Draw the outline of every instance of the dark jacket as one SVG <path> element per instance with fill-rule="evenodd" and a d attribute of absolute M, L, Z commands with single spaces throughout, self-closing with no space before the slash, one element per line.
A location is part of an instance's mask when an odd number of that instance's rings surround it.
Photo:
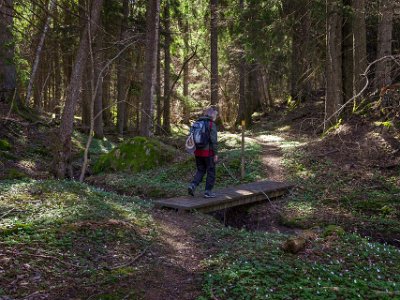
<path fill-rule="evenodd" d="M 208 121 L 207 124 L 210 129 L 210 144 L 205 147 L 197 149 L 194 151 L 195 156 L 206 157 L 213 156 L 218 154 L 218 148 L 217 131 L 217 127 L 210 117 L 206 116 L 199 118 L 199 120 L 204 121 Z"/>

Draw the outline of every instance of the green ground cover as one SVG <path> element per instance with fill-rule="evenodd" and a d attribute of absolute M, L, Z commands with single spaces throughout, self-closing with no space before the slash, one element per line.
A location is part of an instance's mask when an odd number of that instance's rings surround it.
<path fill-rule="evenodd" d="M 0 255 L 0 296 L 23 298 L 34 292 L 54 297 L 60 294 L 66 297 L 77 295 L 85 298 L 98 292 L 126 295 L 133 287 L 121 288 L 121 282 L 128 280 L 132 281 L 139 272 L 138 267 L 131 266 L 129 262 L 151 244 L 157 232 L 149 212 L 149 204 L 134 197 L 126 197 L 100 191 L 84 184 L 68 181 L 35 181 L 31 180 L 21 181 L 0 181 L 0 242 L 1 246 Z"/>
<path fill-rule="evenodd" d="M 284 235 L 267 233 L 255 233 L 227 228 L 217 229 L 209 227 L 203 232 L 199 232 L 199 239 L 210 246 L 219 247 L 219 253 L 203 261 L 208 271 L 205 275 L 203 290 L 205 294 L 199 299 L 393 299 L 400 296 L 400 276 L 398 270 L 400 263 L 400 252 L 397 248 L 363 239 L 356 235 L 346 234 L 318 235 L 308 241 L 306 248 L 301 254 L 295 255 L 284 252 L 281 248 L 282 243 L 288 238 Z"/>

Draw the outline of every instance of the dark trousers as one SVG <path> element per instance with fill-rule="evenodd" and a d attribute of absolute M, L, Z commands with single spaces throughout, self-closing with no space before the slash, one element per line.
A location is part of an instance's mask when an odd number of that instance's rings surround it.
<path fill-rule="evenodd" d="M 192 182 L 195 186 L 198 186 L 202 180 L 205 174 L 206 173 L 207 173 L 205 190 L 211 191 L 213 189 L 215 181 L 216 175 L 216 170 L 215 166 L 214 157 L 213 156 L 209 157 L 202 157 L 196 156 L 196 163 L 197 171 Z"/>

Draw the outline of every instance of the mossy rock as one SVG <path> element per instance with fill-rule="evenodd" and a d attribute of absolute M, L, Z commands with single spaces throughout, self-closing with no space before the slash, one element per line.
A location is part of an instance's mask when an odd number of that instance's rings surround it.
<path fill-rule="evenodd" d="M 98 173 L 106 171 L 123 171 L 140 172 L 140 171 L 152 169 L 171 161 L 176 155 L 176 150 L 172 147 L 166 145 L 152 138 L 139 137 L 135 137 L 124 142 L 110 152 L 99 157 L 99 158 L 93 168 L 93 173 Z"/>
<path fill-rule="evenodd" d="M 5 139 L 0 139 L 0 150 L 4 151 L 8 151 L 12 149 L 10 148 L 12 148 L 10 143 Z"/>

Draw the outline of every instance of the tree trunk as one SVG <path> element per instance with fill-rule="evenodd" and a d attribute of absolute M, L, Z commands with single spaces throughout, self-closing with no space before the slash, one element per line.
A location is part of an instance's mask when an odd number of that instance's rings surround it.
<path fill-rule="evenodd" d="M 27 90 L 27 93 L 25 103 L 26 106 L 29 107 L 30 97 L 31 99 L 33 85 L 40 60 L 42 50 L 47 32 L 49 28 L 49 25 L 51 17 L 49 13 L 46 19 L 44 26 L 38 45 L 35 55 L 35 58 L 33 64 L 30 78 Z M 56 5 L 56 0 L 50 0 L 49 11 L 51 13 L 52 13 Z"/>
<path fill-rule="evenodd" d="M 103 86 L 102 99 L 103 119 L 103 123 L 105 127 L 108 127 L 112 125 L 111 103 L 111 94 L 110 90 L 111 86 L 111 81 L 110 66 L 108 69 L 104 71 Z"/>
<path fill-rule="evenodd" d="M 126 100 L 127 102 L 128 80 L 128 69 L 127 67 L 128 53 L 126 49 L 124 54 L 123 52 L 118 60 L 117 79 L 117 89 L 118 93 L 117 102 L 117 123 L 118 133 L 122 136 L 127 127 L 126 108 L 127 110 Z M 129 28 L 127 27 L 129 15 L 129 0 L 123 0 L 123 17 L 121 23 L 120 42 L 124 41 L 127 37 Z M 124 49 L 124 45 L 120 45 L 120 50 Z"/>
<path fill-rule="evenodd" d="M 343 0 L 345 14 L 343 18 L 342 33 L 342 65 L 343 87 L 343 92 L 344 102 L 352 98 L 354 93 L 354 61 L 353 57 L 354 53 L 353 40 L 353 15 L 349 13 L 351 6 L 351 0 Z"/>
<path fill-rule="evenodd" d="M 210 6 L 211 20 L 210 24 L 211 56 L 211 105 L 218 105 L 218 89 L 219 85 L 218 78 L 218 0 L 210 0 Z"/>
<path fill-rule="evenodd" d="M 163 117 L 163 131 L 165 135 L 170 135 L 171 131 L 170 120 L 170 91 L 171 85 L 170 81 L 171 65 L 171 58 L 170 47 L 171 43 L 170 22 L 170 14 L 169 10 L 170 10 L 169 0 L 165 0 L 164 15 L 165 20 L 164 21 L 165 40 L 164 43 L 164 86 L 164 94 Z"/>
<path fill-rule="evenodd" d="M 184 98 L 183 113 L 183 120 L 184 124 L 189 124 L 190 115 L 189 94 L 189 62 L 184 65 L 183 74 L 183 94 Z M 183 32 L 184 46 L 184 60 L 185 62 L 188 58 L 189 54 L 189 24 L 187 19 L 186 21 L 185 19 L 183 28 L 184 34 Z"/>
<path fill-rule="evenodd" d="M 264 76 L 261 64 L 258 64 L 257 69 L 257 82 L 258 86 L 259 102 L 263 113 L 266 113 L 268 108 L 269 99 L 268 96 L 268 92 L 266 88 L 266 84 L 264 80 Z"/>
<path fill-rule="evenodd" d="M 60 63 L 61 58 L 61 54 L 60 43 L 61 37 L 57 32 L 56 34 L 56 38 L 54 41 L 54 56 L 53 60 L 54 72 L 54 81 L 55 87 L 54 98 L 52 101 L 52 111 L 50 112 L 54 113 L 57 120 L 60 116 L 61 109 L 62 87 L 62 74 L 61 70 L 62 66 Z M 55 17 L 57 19 L 59 18 L 59 14 L 57 6 L 54 11 Z"/>
<path fill-rule="evenodd" d="M 74 116 L 76 104 L 79 97 L 80 90 L 82 85 L 82 76 L 86 66 L 89 48 L 89 37 L 94 35 L 98 27 L 103 0 L 95 0 L 92 4 L 90 17 L 83 31 L 73 68 L 69 85 L 66 92 L 66 98 L 60 126 L 59 139 L 55 162 L 55 173 L 58 178 L 64 178 L 68 170 L 69 172 L 69 176 L 73 176 L 70 164 L 71 148 L 71 137 L 73 129 Z"/>
<path fill-rule="evenodd" d="M 81 96 L 81 113 L 82 127 L 84 131 L 84 132 L 88 133 L 90 125 L 90 105 L 92 94 L 91 87 L 91 79 L 92 81 L 90 67 L 91 66 L 87 65 L 82 76 L 82 88 L 80 96 Z"/>
<path fill-rule="evenodd" d="M 44 64 L 41 64 L 39 67 L 38 73 L 35 79 L 35 88 L 33 91 L 33 100 L 34 104 L 33 107 L 38 111 L 40 111 L 42 106 L 43 100 L 43 93 L 45 82 L 45 73 L 46 69 Z"/>
<path fill-rule="evenodd" d="M 162 123 L 161 124 L 162 116 L 161 89 L 161 52 L 160 43 L 159 41 L 157 52 L 157 56 L 156 85 L 156 102 L 157 100 L 156 107 L 157 110 L 156 115 L 157 113 L 156 122 L 156 129 L 155 131 L 157 135 L 161 135 Z"/>
<path fill-rule="evenodd" d="M 14 61 L 14 38 L 12 33 L 13 21 L 13 16 L 14 12 L 13 7 L 13 0 L 4 0 L 2 5 L 0 5 L 0 100 L 10 102 L 14 99 L 14 94 L 18 100 L 18 96 L 16 93 L 16 69 Z"/>
<path fill-rule="evenodd" d="M 243 57 L 240 57 L 239 66 L 239 101 L 238 116 L 236 122 L 236 123 L 240 125 L 242 120 L 246 120 L 246 101 L 245 92 L 246 72 L 246 65 Z"/>
<path fill-rule="evenodd" d="M 325 113 L 325 127 L 335 123 L 337 119 L 336 113 L 343 102 L 342 93 L 342 58 L 341 54 L 342 46 L 341 48 L 342 34 L 342 18 L 339 1 L 335 0 L 329 0 L 327 3 L 327 48 L 326 71 L 326 90 Z"/>
<path fill-rule="evenodd" d="M 392 42 L 393 22 L 394 8 L 392 0 L 381 0 L 380 9 L 380 20 L 378 26 L 378 36 L 377 55 L 377 59 L 387 56 L 392 54 Z M 392 80 L 391 75 L 392 63 L 390 59 L 380 60 L 382 61 L 377 62 L 376 67 L 375 88 L 380 89 L 386 85 L 390 85 Z"/>
<path fill-rule="evenodd" d="M 249 128 L 252 126 L 252 115 L 255 110 L 256 105 L 258 101 L 257 93 L 258 89 L 257 82 L 257 76 L 255 66 L 254 64 L 251 64 L 246 67 L 247 81 L 248 82 L 245 82 L 246 89 L 245 90 L 245 116 L 244 116 L 246 123 L 246 127 Z"/>
<path fill-rule="evenodd" d="M 90 106 L 91 106 L 92 91 L 91 90 L 91 81 L 93 80 L 92 75 L 91 64 L 87 64 L 83 72 L 82 79 L 82 89 L 80 94 L 81 118 L 82 123 L 81 124 L 84 132 L 89 133 L 91 118 L 90 116 L 91 112 Z M 87 15 L 89 12 L 88 4 L 89 6 L 89 0 L 78 0 L 79 8 L 79 24 L 82 31 L 86 25 L 86 21 Z"/>
<path fill-rule="evenodd" d="M 310 4 L 309 0 L 304 1 L 302 0 L 290 0 L 289 10 L 288 13 L 293 16 L 292 46 L 291 67 L 292 65 L 291 78 L 291 95 L 294 100 L 305 101 L 310 97 L 311 91 L 311 86 L 309 77 L 311 73 L 310 52 L 311 47 L 310 43 L 311 23 L 311 11 L 309 8 Z"/>
<path fill-rule="evenodd" d="M 71 47 L 70 51 L 62 51 L 62 57 L 63 77 L 63 87 L 67 88 L 71 79 L 72 67 L 73 63 L 74 41 L 73 37 L 71 33 L 74 26 L 73 24 L 72 15 L 66 8 L 62 14 L 65 18 L 61 21 L 67 30 L 61 31 L 61 36 L 63 44 L 70 45 Z"/>
<path fill-rule="evenodd" d="M 104 137 L 103 114 L 103 85 L 104 71 L 102 74 L 102 70 L 105 66 L 103 51 L 103 35 L 100 31 L 98 35 L 97 35 L 93 50 L 94 60 L 94 84 L 95 90 L 91 93 L 95 93 L 94 104 L 94 110 L 93 114 L 94 116 L 93 125 L 94 137 L 101 139 L 105 138 Z M 101 21 L 100 19 L 99 25 Z"/>
<path fill-rule="evenodd" d="M 354 74 L 355 78 L 354 83 L 355 93 L 358 94 L 366 84 L 366 78 L 361 76 L 366 70 L 367 66 L 367 46 L 365 14 L 366 2 L 365 0 L 353 0 L 354 20 L 353 24 L 354 44 Z"/>
<path fill-rule="evenodd" d="M 157 52 L 157 48 L 159 35 L 159 22 L 160 0 L 149 0 L 148 4 L 146 20 L 146 47 L 143 86 L 142 111 L 140 129 L 140 135 L 150 137 L 153 127 L 154 89 L 155 85 Z"/>
<path fill-rule="evenodd" d="M 241 121 L 246 119 L 246 109 L 245 90 L 246 70 L 245 53 L 243 48 L 242 41 L 239 41 L 240 45 L 237 46 L 240 48 L 238 61 L 239 89 L 239 100 L 238 113 L 236 123 L 237 125 L 241 124 Z M 239 7 L 242 12 L 244 9 L 244 0 L 239 0 Z M 242 28 L 243 26 L 243 16 L 241 16 L 240 20 L 240 24 Z"/>

